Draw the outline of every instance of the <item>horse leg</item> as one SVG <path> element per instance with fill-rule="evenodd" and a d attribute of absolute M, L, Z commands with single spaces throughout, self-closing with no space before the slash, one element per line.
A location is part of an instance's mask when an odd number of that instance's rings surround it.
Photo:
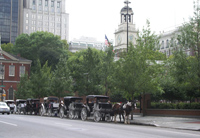
<path fill-rule="evenodd" d="M 128 123 L 129 124 L 130 124 L 130 120 L 129 115 L 127 115 Z"/>
<path fill-rule="evenodd" d="M 121 122 L 121 114 L 119 114 L 120 124 Z"/>
<path fill-rule="evenodd" d="M 122 114 L 123 122 L 125 120 L 124 115 L 125 114 Z"/>
<path fill-rule="evenodd" d="M 114 114 L 114 121 L 116 124 L 116 116 L 118 115 Z"/>
<path fill-rule="evenodd" d="M 125 118 L 124 123 L 127 124 L 127 117 L 126 119 L 127 115 L 126 117 L 126 112 L 124 111 Z"/>

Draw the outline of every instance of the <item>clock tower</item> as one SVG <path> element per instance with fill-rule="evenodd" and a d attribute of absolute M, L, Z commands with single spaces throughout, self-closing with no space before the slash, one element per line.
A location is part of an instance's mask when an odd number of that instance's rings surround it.
<path fill-rule="evenodd" d="M 120 14 L 120 24 L 118 25 L 118 29 L 116 30 L 114 34 L 115 34 L 115 45 L 114 47 L 115 51 L 123 51 L 127 49 L 127 21 L 128 23 L 128 41 L 129 41 L 128 43 L 136 44 L 137 30 L 136 32 L 135 24 L 133 24 L 133 13 L 134 15 L 132 8 L 126 5 L 129 5 L 126 3 L 131 3 L 127 0 L 125 0 L 125 6 L 121 9 Z M 128 15 L 127 13 L 128 10 Z"/>

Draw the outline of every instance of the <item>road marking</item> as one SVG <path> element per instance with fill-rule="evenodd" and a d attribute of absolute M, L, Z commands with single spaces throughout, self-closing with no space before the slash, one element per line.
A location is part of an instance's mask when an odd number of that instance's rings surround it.
<path fill-rule="evenodd" d="M 0 121 L 0 123 L 3 123 L 8 125 L 17 126 L 17 124 L 7 123 L 9 122 Z"/>

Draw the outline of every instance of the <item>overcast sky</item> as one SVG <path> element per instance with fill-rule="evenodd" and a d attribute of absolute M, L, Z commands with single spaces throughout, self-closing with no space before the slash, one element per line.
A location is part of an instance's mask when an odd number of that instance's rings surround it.
<path fill-rule="evenodd" d="M 66 12 L 69 13 L 69 40 L 73 40 L 73 38 L 79 39 L 82 36 L 91 37 L 95 37 L 99 41 L 105 41 L 105 33 L 110 41 L 110 39 L 114 39 L 114 33 L 118 26 L 120 22 L 120 11 L 124 6 L 124 0 L 66 0 Z M 133 20 L 134 23 L 140 31 L 146 23 L 146 20 L 149 19 L 151 26 L 151 30 L 156 32 L 163 31 L 171 30 L 176 26 L 181 25 L 184 21 L 188 21 L 189 17 L 193 17 L 193 0 L 128 0 L 131 2 L 130 7 L 132 7 L 134 13 Z"/>

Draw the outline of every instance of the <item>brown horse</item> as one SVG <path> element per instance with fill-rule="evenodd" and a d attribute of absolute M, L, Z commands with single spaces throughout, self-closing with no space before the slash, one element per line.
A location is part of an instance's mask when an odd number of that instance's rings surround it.
<path fill-rule="evenodd" d="M 120 121 L 121 123 L 121 117 L 122 115 L 124 121 L 124 117 L 123 113 L 124 115 L 123 104 L 121 103 L 116 103 L 115 105 L 114 103 L 113 109 L 112 107 L 114 114 L 114 121 L 116 124 L 116 116 L 119 115 Z"/>
<path fill-rule="evenodd" d="M 132 108 L 133 106 L 136 110 L 136 103 L 128 102 L 125 104 L 118 103 L 113 106 L 114 117 L 114 121 L 116 124 L 116 117 L 119 113 L 120 121 L 121 123 L 121 114 L 123 118 L 125 124 L 128 124 L 126 123 L 130 124 L 129 116 L 132 110 Z M 125 119 L 124 117 L 125 115 Z"/>

